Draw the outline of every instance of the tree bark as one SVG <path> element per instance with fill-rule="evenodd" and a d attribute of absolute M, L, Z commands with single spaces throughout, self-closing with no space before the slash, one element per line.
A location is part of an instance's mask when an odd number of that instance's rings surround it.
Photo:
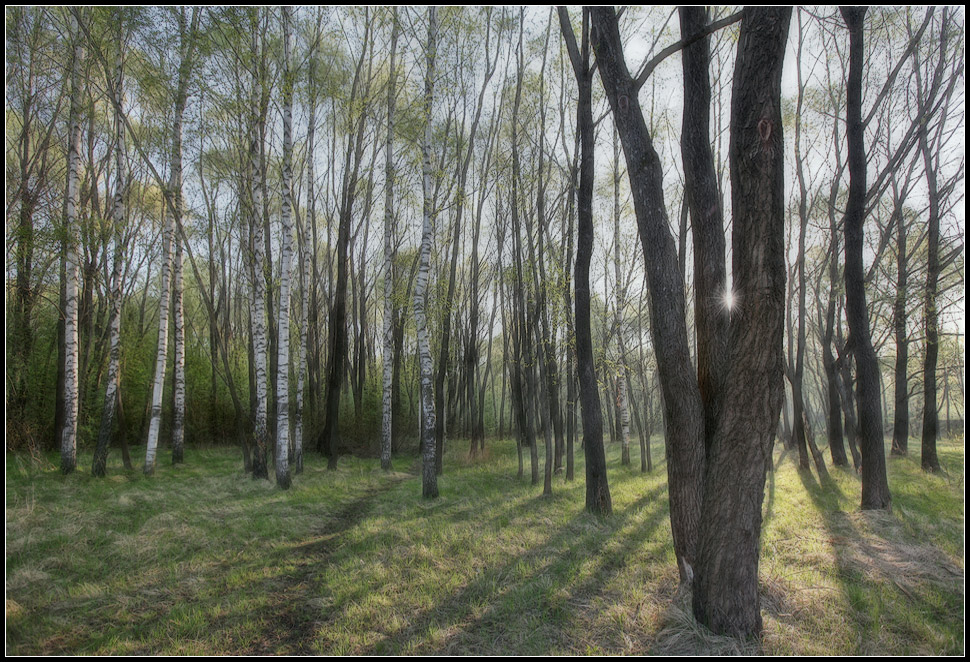
<path fill-rule="evenodd" d="M 651 307 L 651 330 L 658 363 L 658 372 L 663 393 L 671 525 L 681 578 L 688 579 L 695 552 L 700 516 L 705 458 L 703 405 L 688 347 L 684 287 L 679 267 L 676 245 L 671 235 L 664 201 L 662 164 L 655 150 L 637 98 L 638 87 L 627 69 L 622 49 L 616 15 L 612 8 L 593 8 L 594 34 L 591 41 L 596 52 L 598 69 L 617 125 L 627 164 L 642 247 L 647 267 Z"/>
<path fill-rule="evenodd" d="M 250 224 L 252 236 L 253 265 L 252 269 L 253 291 L 252 318 L 253 356 L 255 390 L 253 475 L 253 479 L 268 479 L 267 457 L 269 441 L 268 417 L 266 303 L 267 296 L 264 272 L 264 225 L 262 216 L 263 202 L 261 179 L 262 126 L 265 122 L 265 116 L 262 112 L 258 93 L 261 88 L 259 62 L 254 58 L 252 70 L 253 79 L 252 102 L 253 115 L 251 119 L 249 152 L 250 200 Z M 258 58 L 260 47 L 257 9 L 253 20 L 252 46 L 254 57 Z"/>
<path fill-rule="evenodd" d="M 438 498 L 437 474 L 435 464 L 435 413 L 433 386 L 433 367 L 427 325 L 426 308 L 432 234 L 432 187 L 431 152 L 432 116 L 437 27 L 436 8 L 432 6 L 428 10 L 428 39 L 426 47 L 426 70 L 424 104 L 424 135 L 422 143 L 423 219 L 422 239 L 419 256 L 419 266 L 414 293 L 414 309 L 421 377 L 422 431 L 422 495 L 426 498 Z"/>
<path fill-rule="evenodd" d="M 758 560 L 766 470 L 771 462 L 773 442 L 783 398 L 783 342 L 785 321 L 784 158 L 781 109 L 781 76 L 791 9 L 746 8 L 742 20 L 732 98 L 730 162 L 734 227 L 732 242 L 734 288 L 738 312 L 731 321 L 730 361 L 724 384 L 723 406 L 707 467 L 693 597 L 694 615 L 715 632 L 740 637 L 757 636 L 762 628 L 758 582 Z"/>
<path fill-rule="evenodd" d="M 704 406 L 705 448 L 710 449 L 719 413 L 721 386 L 726 368 L 729 321 L 728 293 L 726 289 L 725 234 L 710 134 L 710 117 L 711 95 L 709 72 L 711 67 L 710 36 L 697 40 L 685 47 L 682 53 L 684 81 L 684 112 L 681 149 L 684 166 L 685 193 L 691 216 L 693 244 L 695 289 L 694 312 L 697 343 L 697 365 L 698 385 Z M 680 7 L 681 38 L 687 39 L 705 29 L 708 23 L 707 11 L 700 7 Z"/>
<path fill-rule="evenodd" d="M 71 474 L 76 468 L 77 433 L 79 406 L 78 306 L 79 257 L 78 248 L 80 239 L 78 215 L 80 144 L 80 123 L 81 111 L 79 101 L 80 89 L 79 72 L 81 61 L 80 33 L 77 16 L 71 12 L 71 25 L 73 36 L 73 51 L 71 59 L 71 89 L 70 98 L 65 215 L 66 250 L 65 255 L 65 309 L 63 366 L 64 382 L 64 410 L 63 426 L 60 431 L 61 471 L 65 474 Z"/>
<path fill-rule="evenodd" d="M 393 256 L 394 212 L 393 213 L 395 168 L 394 161 L 394 131 L 396 88 L 396 56 L 398 32 L 397 8 L 393 8 L 387 106 L 387 124 L 385 178 L 384 240 L 384 293 L 382 399 L 381 467 L 385 471 L 391 471 L 393 416 L 392 400 L 393 392 L 393 349 L 394 341 L 393 326 L 394 306 L 393 302 L 394 286 Z"/>
<path fill-rule="evenodd" d="M 878 363 L 871 341 L 863 268 L 864 230 L 866 195 L 866 164 L 864 126 L 862 122 L 862 69 L 864 61 L 863 24 L 866 8 L 841 8 L 850 36 L 850 59 L 847 83 L 847 137 L 850 183 L 845 218 L 845 269 L 846 311 L 856 363 L 862 482 L 862 510 L 891 509 L 891 499 L 886 473 Z"/>
<path fill-rule="evenodd" d="M 282 183 L 283 195 L 281 215 L 282 224 L 280 301 L 278 319 L 278 350 L 276 384 L 277 424 L 275 466 L 277 485 L 282 489 L 289 489 L 291 482 L 289 455 L 289 364 L 291 266 L 293 256 L 292 187 L 292 111 L 294 78 L 291 71 L 291 7 L 281 6 L 284 42 L 283 99 L 283 179 Z"/>
<path fill-rule="evenodd" d="M 576 348 L 583 427 L 583 445 L 586 461 L 586 509 L 593 513 L 606 516 L 612 514 L 612 504 L 607 477 L 601 411 L 592 351 L 589 273 L 594 235 L 592 209 L 594 170 L 594 144 L 592 108 L 592 70 L 590 66 L 590 9 L 583 8 L 582 46 L 578 47 L 565 8 L 559 8 L 560 25 L 579 88 L 579 97 L 577 115 L 577 132 L 580 137 L 579 185 L 577 198 L 578 230 L 575 275 L 575 326 Z"/>

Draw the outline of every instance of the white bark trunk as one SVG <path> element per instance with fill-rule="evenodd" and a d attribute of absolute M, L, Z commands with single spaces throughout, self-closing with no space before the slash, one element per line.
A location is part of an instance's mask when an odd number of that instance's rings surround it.
<path fill-rule="evenodd" d="M 146 446 L 145 474 L 150 476 L 154 472 L 161 421 L 165 368 L 167 359 L 170 297 L 172 229 L 167 206 L 163 204 L 163 258 L 161 268 L 161 278 L 159 298 L 159 329 L 155 373 L 153 384 L 149 430 Z M 164 195 L 171 195 L 170 191 Z"/>
<path fill-rule="evenodd" d="M 394 164 L 393 142 L 394 130 L 396 49 L 398 33 L 397 18 L 397 11 L 395 7 L 393 16 L 388 97 L 388 106 L 385 177 L 386 181 L 384 229 L 384 284 L 383 355 L 383 390 L 382 405 L 383 409 L 381 451 L 381 467 L 386 471 L 391 469 L 392 437 L 392 387 L 393 365 L 393 290 L 394 286 L 393 263 L 393 227 L 394 221 L 393 206 Z"/>
<path fill-rule="evenodd" d="M 174 352 L 173 361 L 173 370 L 174 406 L 172 437 L 172 459 L 174 465 L 183 462 L 184 454 L 184 429 L 186 396 L 185 373 L 185 342 L 183 292 L 183 251 L 181 242 L 176 233 L 173 266 L 173 330 L 174 334 L 173 345 Z M 176 196 L 180 197 L 181 185 L 176 188 Z M 180 211 L 181 205 L 177 204 L 176 209 Z"/>
<path fill-rule="evenodd" d="M 71 76 L 71 95 L 69 117 L 68 172 L 66 192 L 66 284 L 64 374 L 64 425 L 61 431 L 61 469 L 64 474 L 72 473 L 76 467 L 76 441 L 79 399 L 78 305 L 79 273 L 78 245 L 79 241 L 78 218 L 80 142 L 79 71 L 81 53 L 79 28 L 72 12 L 71 23 L 75 41 L 73 52 Z"/>
<path fill-rule="evenodd" d="M 114 248 L 113 267 L 110 286 L 109 343 L 109 360 L 104 401 L 97 447 L 93 463 L 92 473 L 97 476 L 104 476 L 110 440 L 116 409 L 119 383 L 121 314 L 123 266 L 122 236 L 124 231 L 126 210 L 127 173 L 125 155 L 125 131 L 120 109 L 123 101 L 123 58 L 124 38 L 123 29 L 119 31 L 114 87 L 113 91 L 115 98 L 115 134 L 116 182 L 112 213 L 114 228 Z"/>
<path fill-rule="evenodd" d="M 276 472 L 277 484 L 283 489 L 288 489 L 290 485 L 289 450 L 289 327 L 293 224 L 292 219 L 292 93 L 293 81 L 290 67 L 291 49 L 291 24 L 290 7 L 282 6 L 284 41 L 283 103 L 284 128 L 283 133 L 283 197 L 281 214 L 282 228 L 282 251 L 280 301 L 278 319 L 278 353 L 276 391 L 277 415 L 276 458 Z"/>
<path fill-rule="evenodd" d="M 253 234 L 253 320 L 254 368 L 257 400 L 254 424 L 255 457 L 253 463 L 253 478 L 268 478 L 267 461 L 268 432 L 267 409 L 267 373 L 266 292 L 264 270 L 264 233 L 261 212 L 263 207 L 262 190 L 260 180 L 261 171 L 260 154 L 260 125 L 263 119 L 259 114 L 259 91 L 260 81 L 258 55 L 259 51 L 258 24 L 254 23 L 252 36 L 253 54 L 253 87 L 252 106 L 254 114 L 250 138 L 251 214 L 250 220 Z"/>
<path fill-rule="evenodd" d="M 433 367 L 426 318 L 427 286 L 429 278 L 432 229 L 432 217 L 431 146 L 433 83 L 437 27 L 436 22 L 436 8 L 432 6 L 428 10 L 429 23 L 426 59 L 427 65 L 425 88 L 425 130 L 422 144 L 423 172 L 423 229 L 414 299 L 414 309 L 420 368 L 420 385 L 422 410 L 423 478 L 423 497 L 436 498 L 438 494 L 435 466 L 435 415 L 433 385 Z"/>

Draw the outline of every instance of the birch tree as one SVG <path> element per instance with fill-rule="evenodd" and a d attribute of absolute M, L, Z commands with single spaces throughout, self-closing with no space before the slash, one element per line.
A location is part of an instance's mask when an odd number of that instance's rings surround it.
<path fill-rule="evenodd" d="M 436 7 L 428 8 L 428 26 L 426 52 L 425 91 L 423 109 L 425 126 L 421 147 L 422 157 L 423 223 L 418 272 L 414 293 L 414 311 L 420 367 L 420 391 L 422 424 L 422 493 L 425 498 L 437 498 L 438 492 L 435 462 L 435 423 L 436 415 L 434 403 L 433 368 L 427 325 L 426 309 L 432 235 L 432 190 L 431 145 L 435 55 L 437 31 Z"/>
<path fill-rule="evenodd" d="M 64 419 L 60 444 L 62 473 L 70 475 L 76 468 L 77 429 L 79 407 L 78 298 L 79 266 L 78 249 L 80 238 L 78 224 L 80 143 L 81 128 L 80 89 L 79 69 L 81 64 L 81 47 L 77 13 L 71 10 L 69 17 L 72 52 L 70 60 L 70 105 L 68 121 L 67 172 L 64 233 L 65 237 L 65 290 L 64 383 Z"/>
<path fill-rule="evenodd" d="M 253 478 L 268 478 L 267 453 L 269 440 L 267 379 L 266 284 L 264 273 L 264 225 L 261 217 L 263 206 L 261 178 L 262 125 L 266 122 L 259 101 L 261 82 L 259 59 L 260 45 L 258 19 L 260 10 L 254 9 L 251 23 L 252 29 L 252 78 L 251 105 L 252 111 L 249 130 L 249 171 L 250 201 L 249 216 L 252 244 L 252 274 L 253 298 L 251 306 L 253 349 L 253 373 L 255 385 L 254 439 Z"/>
<path fill-rule="evenodd" d="M 93 461 L 92 472 L 94 476 L 103 476 L 119 397 L 118 384 L 120 377 L 122 281 L 124 267 L 123 262 L 122 235 L 126 222 L 126 200 L 128 185 L 128 176 L 126 164 L 125 133 L 121 110 L 123 101 L 124 63 L 124 52 L 126 41 L 124 9 L 114 9 L 114 17 L 117 22 L 117 47 L 114 76 L 105 71 L 109 92 L 114 95 L 115 169 L 115 190 L 112 210 L 113 234 L 115 243 L 110 288 L 110 311 L 108 321 L 110 351 L 104 400 L 97 445 Z"/>
<path fill-rule="evenodd" d="M 291 67 L 291 44 L 292 20 L 290 7 L 284 5 L 281 9 L 284 46 L 283 96 L 283 195 L 281 215 L 282 227 L 282 249 L 280 301 L 278 320 L 278 354 L 276 383 L 277 425 L 275 466 L 277 485 L 283 489 L 288 489 L 291 482 L 289 460 L 289 364 L 291 262 L 293 256 L 292 187 L 292 134 L 293 74 Z"/>
<path fill-rule="evenodd" d="M 394 153 L 394 131 L 396 88 L 396 59 L 398 35 L 398 14 L 396 6 L 392 11 L 392 21 L 387 106 L 387 123 L 385 177 L 384 242 L 384 262 L 383 273 L 384 303 L 382 363 L 382 414 L 381 465 L 383 470 L 387 471 L 391 470 L 392 438 L 393 427 L 392 423 L 393 367 L 394 338 L 393 329 L 394 303 L 393 237 L 394 231 L 394 180 L 395 176 Z"/>
<path fill-rule="evenodd" d="M 165 372 L 167 362 L 170 307 L 173 288 L 175 291 L 174 304 L 176 320 L 175 396 L 175 419 L 172 432 L 173 463 L 182 462 L 184 431 L 184 335 L 182 307 L 182 256 L 178 234 L 181 230 L 183 221 L 182 180 L 182 147 L 183 119 L 187 100 L 189 79 L 200 12 L 199 7 L 193 10 L 191 25 L 187 25 L 185 7 L 179 9 L 176 17 L 179 35 L 179 59 L 174 97 L 174 110 L 169 159 L 170 175 L 164 194 L 166 200 L 163 211 L 163 250 L 159 310 L 159 333 L 151 405 L 151 418 L 146 448 L 145 475 L 154 474 L 161 423 Z"/>

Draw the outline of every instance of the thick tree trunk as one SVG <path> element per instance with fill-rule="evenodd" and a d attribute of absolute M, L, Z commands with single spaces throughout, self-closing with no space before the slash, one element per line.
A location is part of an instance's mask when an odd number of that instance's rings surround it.
<path fill-rule="evenodd" d="M 758 582 L 758 566 L 764 484 L 783 397 L 783 342 L 785 321 L 784 148 L 780 97 L 782 68 L 791 9 L 745 8 L 742 22 L 732 97 L 731 172 L 733 211 L 733 278 L 738 310 L 731 323 L 730 362 L 724 383 L 723 406 L 707 468 L 692 607 L 696 617 L 715 632 L 741 637 L 758 635 L 762 628 Z"/>

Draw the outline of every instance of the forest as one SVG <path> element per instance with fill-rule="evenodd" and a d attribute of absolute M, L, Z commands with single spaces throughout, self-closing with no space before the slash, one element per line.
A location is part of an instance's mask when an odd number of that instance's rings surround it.
<path fill-rule="evenodd" d="M 949 7 L 22 7 L 6 7 L 6 143 L 6 650 L 8 654 L 537 654 L 964 654 L 965 9 Z"/>

